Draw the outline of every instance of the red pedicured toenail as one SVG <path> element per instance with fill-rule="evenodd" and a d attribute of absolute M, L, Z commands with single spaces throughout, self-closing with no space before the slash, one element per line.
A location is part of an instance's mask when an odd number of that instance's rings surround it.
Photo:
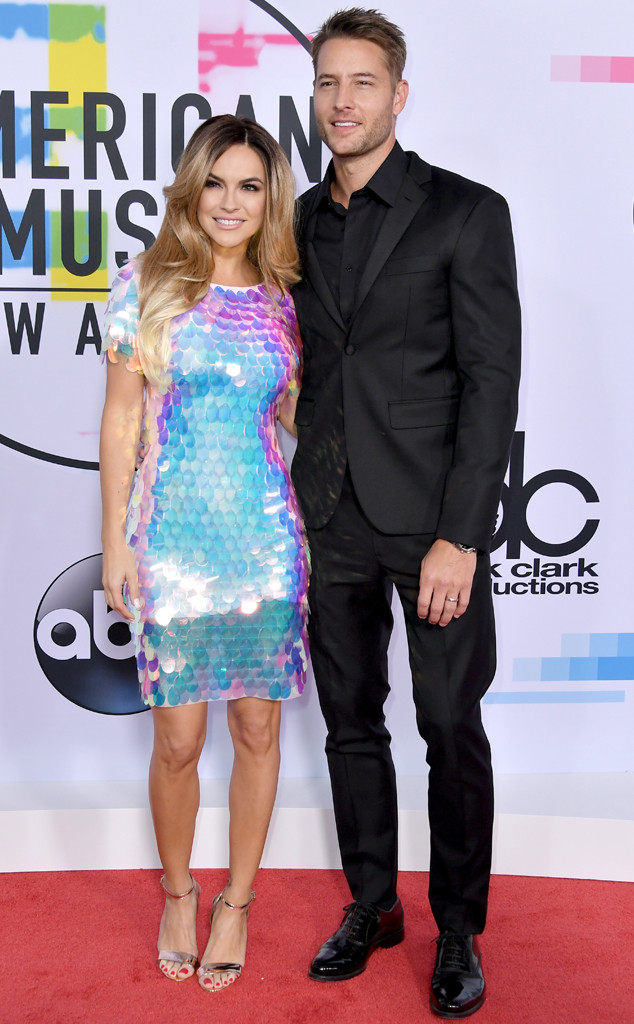
<path fill-rule="evenodd" d="M 187 974 L 188 972 L 188 968 L 186 967 L 182 967 L 179 973 L 183 974 Z"/>

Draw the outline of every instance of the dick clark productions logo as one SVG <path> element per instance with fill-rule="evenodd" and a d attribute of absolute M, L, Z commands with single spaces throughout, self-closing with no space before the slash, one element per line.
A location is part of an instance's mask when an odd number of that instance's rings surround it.
<path fill-rule="evenodd" d="M 508 483 L 503 486 L 502 499 L 503 519 L 493 539 L 492 549 L 494 553 L 506 543 L 506 560 L 515 560 L 503 568 L 501 561 L 491 565 L 493 593 L 499 595 L 513 594 L 552 595 L 597 594 L 599 589 L 597 564 L 579 556 L 571 560 L 561 561 L 584 548 L 594 536 L 599 524 L 599 519 L 589 517 L 575 535 L 557 543 L 550 542 L 539 537 L 530 529 L 527 519 L 527 511 L 530 501 L 538 491 L 553 484 L 565 485 L 577 491 L 588 504 L 598 503 L 599 497 L 594 487 L 586 478 L 575 472 L 563 469 L 547 470 L 524 482 L 524 452 L 525 436 L 523 432 L 517 432 L 514 437 L 509 468 Z M 539 556 L 528 561 L 520 561 L 522 545 Z"/>

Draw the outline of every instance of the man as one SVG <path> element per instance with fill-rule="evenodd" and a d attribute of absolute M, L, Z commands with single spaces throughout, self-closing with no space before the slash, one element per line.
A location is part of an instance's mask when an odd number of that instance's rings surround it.
<path fill-rule="evenodd" d="M 495 673 L 495 648 L 488 553 L 515 420 L 519 362 L 519 315 L 511 229 L 506 202 L 492 190 L 430 165 L 395 143 L 395 124 L 409 93 L 403 74 L 406 46 L 401 31 L 377 12 L 356 8 L 334 14 L 313 40 L 315 112 L 321 135 L 333 154 L 324 180 L 300 199 L 303 279 L 293 290 L 304 344 L 303 384 L 296 415 L 299 437 L 292 473 L 306 521 L 313 566 L 309 599 L 312 661 L 328 733 L 326 747 L 342 863 L 353 898 L 336 933 L 322 946 L 311 966 L 309 976 L 322 981 L 348 979 L 363 971 L 374 948 L 393 946 L 404 938 L 403 910 L 397 895 L 397 811 L 395 777 L 383 707 L 388 692 L 387 649 L 392 626 L 391 595 L 395 586 L 405 615 L 418 729 L 427 744 L 431 846 L 429 899 L 439 931 L 430 1007 L 442 1017 L 465 1017 L 483 1005 L 485 988 L 476 938 L 484 929 L 491 857 L 492 783 L 489 745 L 480 720 L 480 701 Z"/>

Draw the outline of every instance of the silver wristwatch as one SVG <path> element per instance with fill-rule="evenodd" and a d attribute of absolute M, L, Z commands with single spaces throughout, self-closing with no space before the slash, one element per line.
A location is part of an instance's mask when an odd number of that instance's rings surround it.
<path fill-rule="evenodd" d="M 455 547 L 462 553 L 467 554 L 477 553 L 477 548 L 473 546 L 469 546 L 458 542 L 452 542 Z"/>

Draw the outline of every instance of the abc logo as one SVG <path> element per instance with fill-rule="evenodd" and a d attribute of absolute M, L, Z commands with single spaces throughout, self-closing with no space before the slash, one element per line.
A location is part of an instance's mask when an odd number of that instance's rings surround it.
<path fill-rule="evenodd" d="M 34 644 L 40 666 L 55 689 L 70 701 L 89 710 L 106 714 L 129 714 L 147 710 L 140 697 L 133 645 L 128 627 L 121 617 L 106 606 L 101 583 L 102 557 L 98 554 L 84 559 L 72 565 L 56 578 L 44 595 L 37 610 L 34 626 Z"/>

